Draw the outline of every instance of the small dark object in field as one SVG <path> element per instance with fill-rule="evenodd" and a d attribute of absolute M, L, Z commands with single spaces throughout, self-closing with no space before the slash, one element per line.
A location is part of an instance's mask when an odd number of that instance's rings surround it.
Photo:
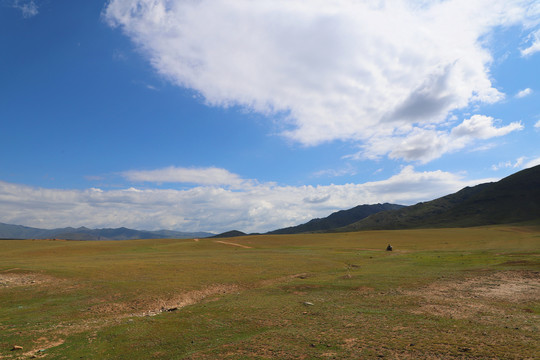
<path fill-rule="evenodd" d="M 168 312 L 172 312 L 178 310 L 178 307 L 175 307 L 167 309 Z"/>
<path fill-rule="evenodd" d="M 386 249 L 386 251 L 392 251 L 393 249 L 393 248 L 389 243 Z"/>
<path fill-rule="evenodd" d="M 466 347 L 459 347 L 458 350 L 462 352 L 467 352 L 471 351 L 471 349 Z"/>

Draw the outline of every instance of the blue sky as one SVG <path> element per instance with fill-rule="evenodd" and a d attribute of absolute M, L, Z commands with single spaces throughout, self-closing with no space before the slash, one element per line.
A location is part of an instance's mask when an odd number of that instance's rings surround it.
<path fill-rule="evenodd" d="M 462 187 L 495 180 L 540 162 L 540 7 L 536 1 L 399 1 L 374 3 L 366 1 L 239 1 L 124 0 L 100 1 L 0 0 L 0 122 L 3 134 L 0 149 L 0 222 L 48 228 L 68 226 L 117 227 L 195 231 L 266 231 L 303 222 L 364 203 L 388 202 L 410 204 L 455 192 Z"/>

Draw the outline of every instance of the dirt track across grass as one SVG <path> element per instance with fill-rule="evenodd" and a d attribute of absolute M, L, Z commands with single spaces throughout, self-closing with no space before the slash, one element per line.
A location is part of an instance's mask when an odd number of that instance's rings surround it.
<path fill-rule="evenodd" d="M 235 246 L 247 249 L 251 249 L 252 247 L 236 243 L 221 241 L 215 241 L 213 242 L 218 243 L 226 245 Z"/>

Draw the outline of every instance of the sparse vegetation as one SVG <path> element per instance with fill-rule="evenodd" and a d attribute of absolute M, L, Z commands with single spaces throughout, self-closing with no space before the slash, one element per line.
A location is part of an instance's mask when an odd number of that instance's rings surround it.
<path fill-rule="evenodd" d="M 36 358 L 66 359 L 89 358 L 126 359 L 256 359 L 273 358 L 296 359 L 401 358 L 473 358 L 490 359 L 538 358 L 540 351 L 540 266 L 539 253 L 540 227 L 497 226 L 480 228 L 383 231 L 330 234 L 245 236 L 219 242 L 215 239 L 185 240 L 138 240 L 118 242 L 85 242 L 44 240 L 0 241 L 0 358 Z M 384 251 L 388 243 L 392 244 L 393 252 Z M 15 345 L 23 348 L 12 351 Z"/>

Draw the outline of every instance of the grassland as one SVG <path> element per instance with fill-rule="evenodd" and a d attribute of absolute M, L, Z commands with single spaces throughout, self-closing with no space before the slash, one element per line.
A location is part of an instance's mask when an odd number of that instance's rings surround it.
<path fill-rule="evenodd" d="M 50 240 L 4 240 L 0 244 L 0 359 L 42 358 L 55 359 L 323 359 L 395 358 L 412 359 L 540 359 L 540 228 L 503 226 L 460 229 L 382 231 L 330 234 L 250 236 L 230 239 L 172 240 L 139 240 L 112 242 L 85 242 Z M 395 251 L 383 251 L 389 242 Z M 14 345 L 22 346 L 22 350 L 12 350 Z"/>

